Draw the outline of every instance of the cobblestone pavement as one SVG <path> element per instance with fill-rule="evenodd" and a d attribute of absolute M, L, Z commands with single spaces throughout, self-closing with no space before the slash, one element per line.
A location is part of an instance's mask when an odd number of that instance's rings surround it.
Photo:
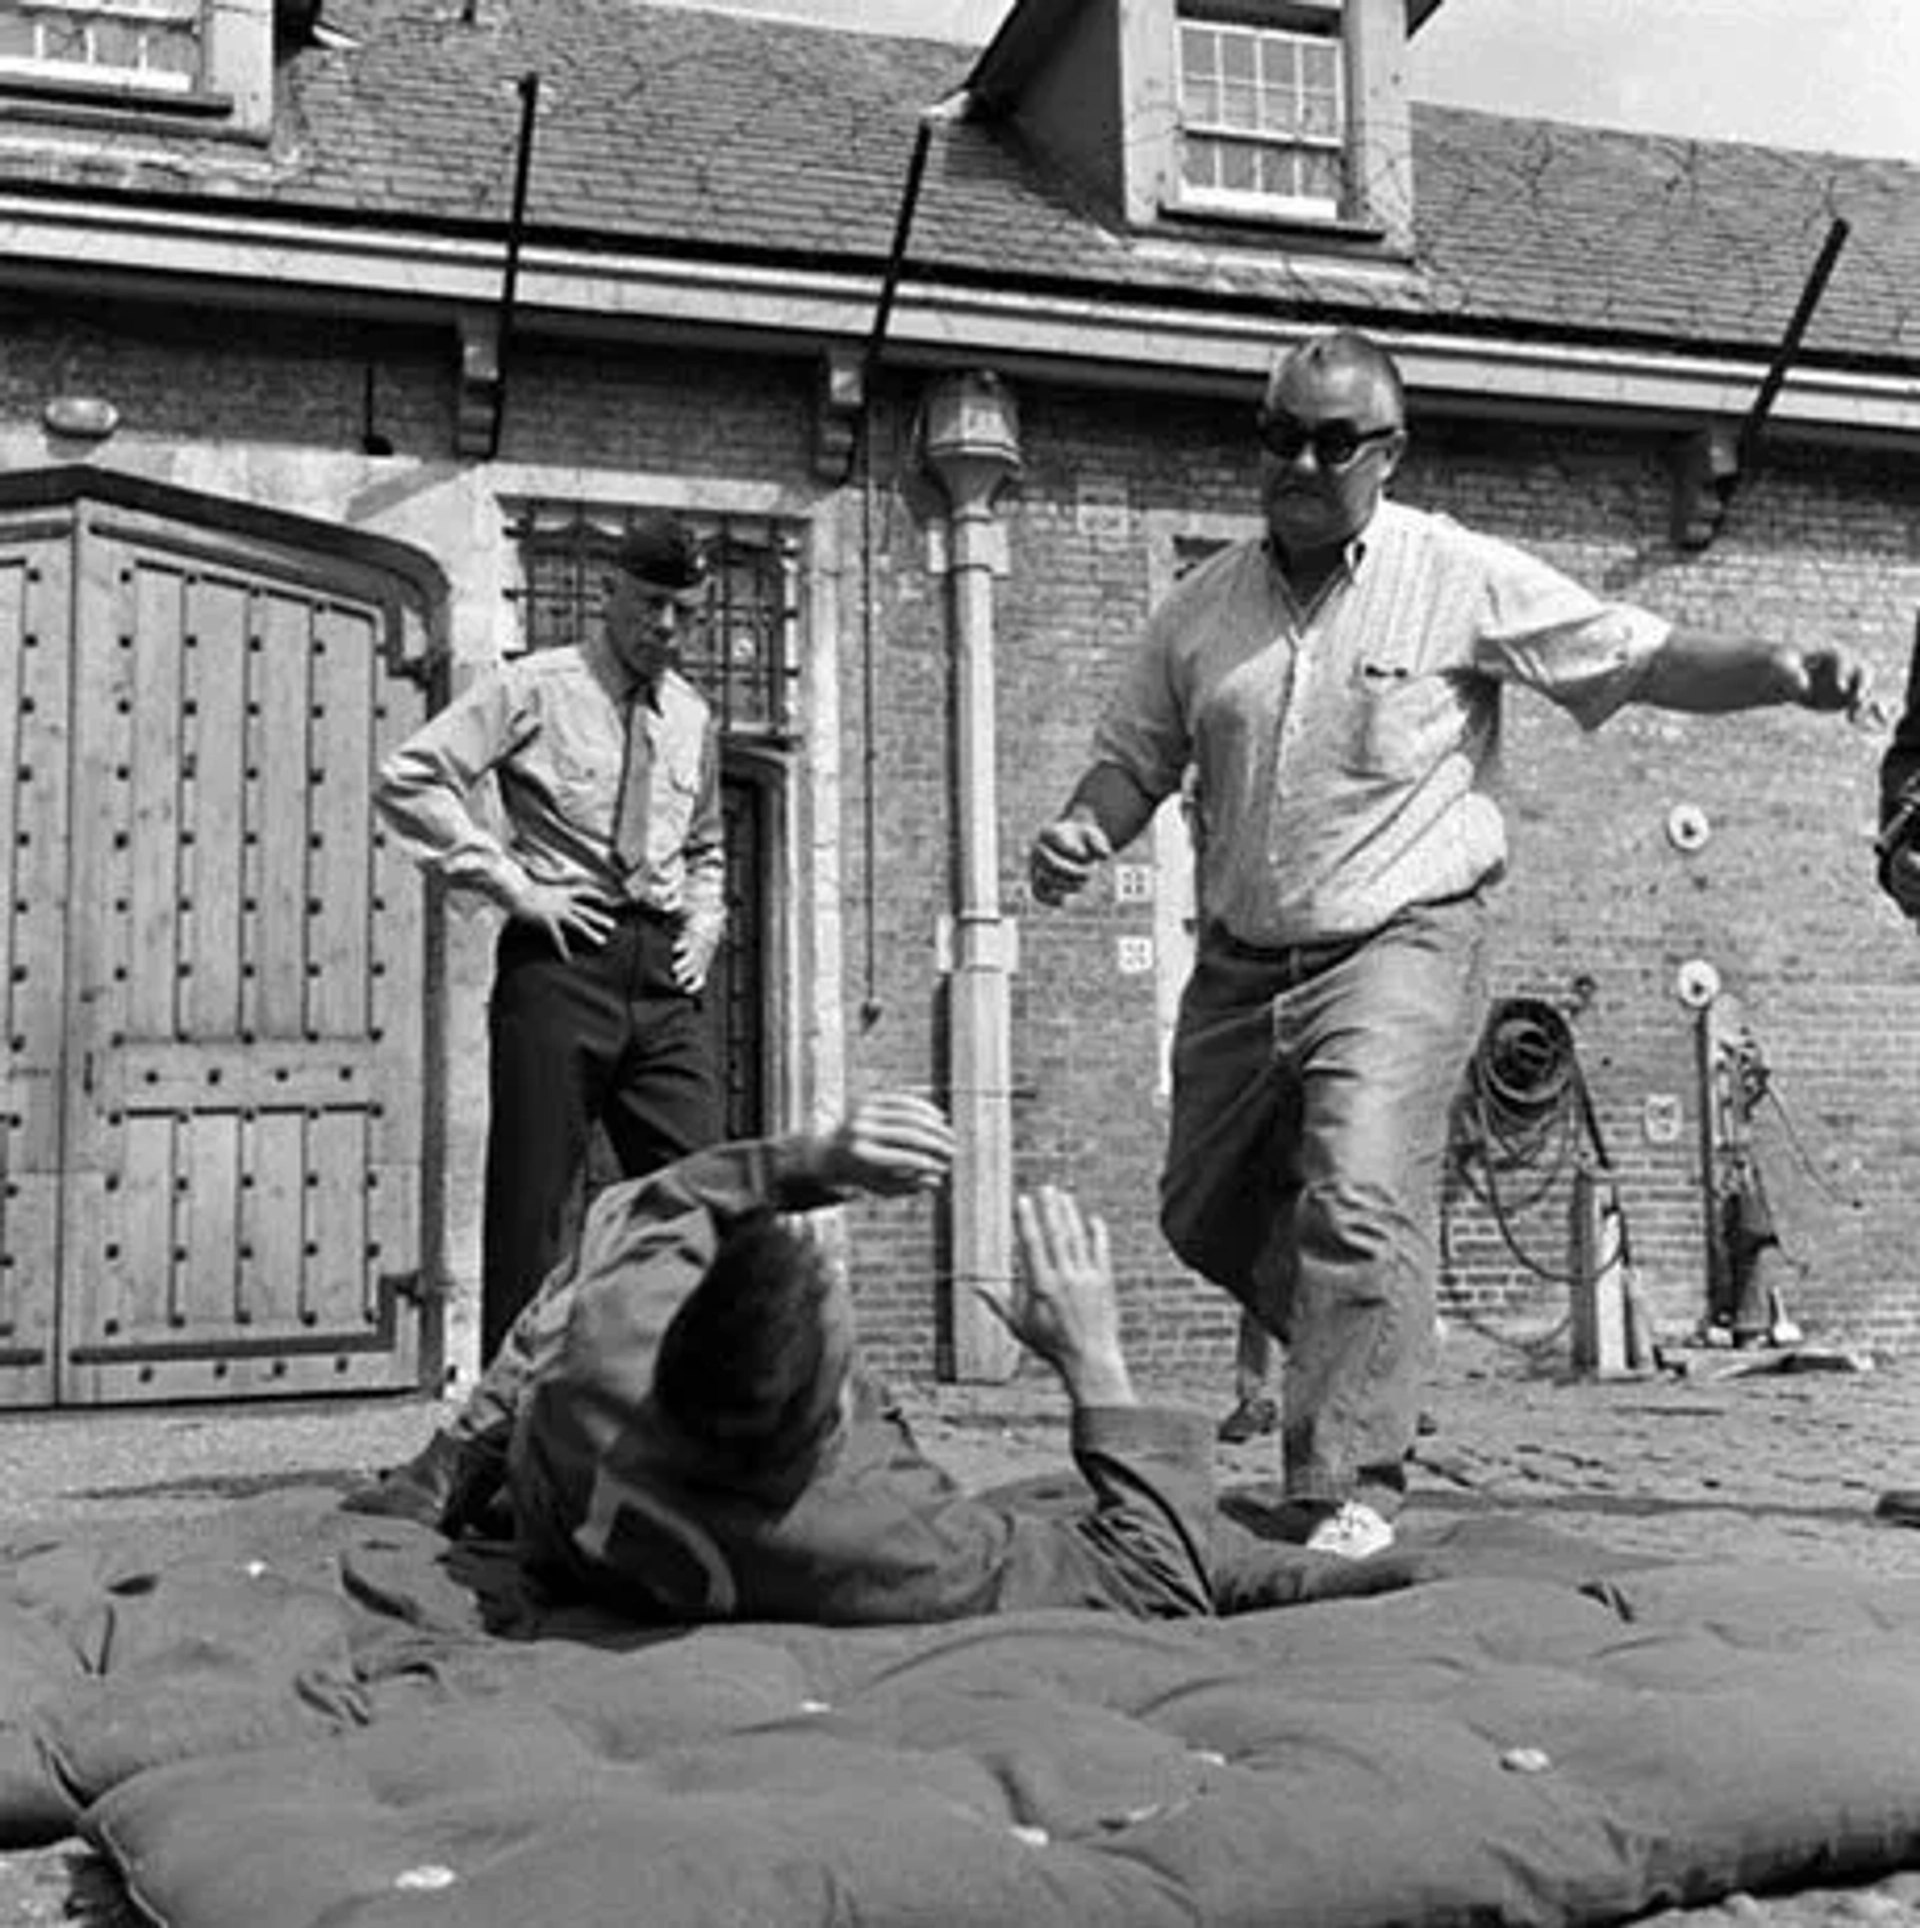
<path fill-rule="evenodd" d="M 1872 1503 L 1887 1486 L 1920 1487 L 1920 1358 L 1886 1361 L 1812 1345 L 1787 1351 L 1667 1353 L 1676 1370 L 1628 1380 L 1573 1379 L 1554 1349 L 1458 1332 L 1446 1344 L 1428 1405 L 1433 1428 L 1421 1441 L 1406 1531 L 1478 1510 L 1515 1509 L 1607 1546 L 1674 1557 L 1778 1562 L 1920 1577 L 1920 1531 L 1877 1522 Z M 191 1514 L 294 1481 L 340 1486 L 409 1454 L 430 1432 L 437 1408 L 417 1400 L 0 1417 L 0 1537 L 37 1525 Z M 984 1486 L 1064 1464 L 1065 1406 L 1045 1376 L 1024 1374 L 1005 1387 L 912 1386 L 901 1389 L 926 1446 L 968 1484 Z M 80 1928 L 134 1928 L 136 1919 L 103 1866 L 71 1844 L 0 1858 L 0 1924 L 80 1923 Z M 1689 1922 L 1756 1921 L 1776 1927 L 1859 1921 L 1920 1924 L 1920 1870 L 1870 1886 L 1759 1900 L 1743 1896 L 1689 1914 Z M 1273 1481 L 1277 1443 L 1266 1437 L 1219 1450 L 1222 1485 Z M 1142 1392 L 1225 1411 L 1225 1374 L 1149 1381 Z"/>

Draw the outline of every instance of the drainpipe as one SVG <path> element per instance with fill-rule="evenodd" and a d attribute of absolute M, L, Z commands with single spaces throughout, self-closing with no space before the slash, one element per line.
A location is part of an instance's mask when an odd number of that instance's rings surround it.
<path fill-rule="evenodd" d="M 531 70 L 518 82 L 521 110 L 504 279 L 496 323 L 495 356 L 498 388 L 494 401 L 485 454 L 490 461 L 498 456 L 506 398 L 507 364 L 516 310 L 520 264 L 526 221 L 526 213 L 540 85 L 540 74 Z"/>
<path fill-rule="evenodd" d="M 1016 926 L 1000 909 L 994 645 L 993 577 L 1006 569 L 1006 540 L 997 507 L 1021 471 L 1016 409 L 1011 392 L 990 372 L 969 372 L 940 378 L 929 391 L 922 410 L 920 458 L 944 491 L 948 508 L 944 545 L 935 544 L 934 565 L 948 576 L 953 662 L 957 850 L 954 905 L 946 960 L 949 976 L 949 1101 L 958 1144 L 950 1193 L 952 1371 L 958 1380 L 1006 1381 L 1018 1365 L 1018 1346 L 976 1294 L 981 1285 L 1003 1297 L 1012 1279 L 1012 1176 L 1010 982 Z"/>

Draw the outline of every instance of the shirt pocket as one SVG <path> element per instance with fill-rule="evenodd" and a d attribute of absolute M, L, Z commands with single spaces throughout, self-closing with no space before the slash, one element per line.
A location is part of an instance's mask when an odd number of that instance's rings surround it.
<path fill-rule="evenodd" d="M 582 734 L 553 732 L 544 745 L 555 798 L 569 815 L 582 823 L 589 822 L 616 803 L 622 772 L 625 746 L 616 739 L 603 743 L 592 742 Z"/>
<path fill-rule="evenodd" d="M 678 849 L 684 844 L 700 795 L 701 768 L 697 754 L 689 759 L 663 750 L 661 766 L 656 770 L 652 799 L 660 840 L 667 848 Z"/>
<path fill-rule="evenodd" d="M 1350 682 L 1345 767 L 1354 775 L 1405 782 L 1418 779 L 1458 743 L 1462 722 L 1459 704 L 1447 678 L 1383 657 L 1369 657 L 1357 663 Z"/>

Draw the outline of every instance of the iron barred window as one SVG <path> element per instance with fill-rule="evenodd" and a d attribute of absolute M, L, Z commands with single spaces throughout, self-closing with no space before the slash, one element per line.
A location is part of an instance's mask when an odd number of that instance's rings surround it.
<path fill-rule="evenodd" d="M 685 517 L 706 544 L 714 576 L 708 618 L 683 640 L 682 670 L 712 704 L 723 738 L 782 745 L 795 737 L 795 697 L 802 627 L 801 545 L 795 528 L 771 519 L 690 514 Z M 511 591 L 524 648 L 541 649 L 576 643 L 591 634 L 600 617 L 608 554 L 643 511 L 546 501 L 516 505 L 508 523 L 520 566 L 520 583 Z"/>

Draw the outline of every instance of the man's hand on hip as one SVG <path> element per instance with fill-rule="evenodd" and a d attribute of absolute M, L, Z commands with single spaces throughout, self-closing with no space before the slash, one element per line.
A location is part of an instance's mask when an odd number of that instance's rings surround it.
<path fill-rule="evenodd" d="M 571 962 L 575 945 L 584 950 L 597 949 L 606 942 L 614 927 L 614 906 L 602 892 L 590 885 L 553 885 L 530 883 L 521 888 L 507 908 L 512 919 L 544 930 L 561 958 Z"/>
<path fill-rule="evenodd" d="M 719 926 L 689 922 L 681 925 L 673 940 L 672 972 L 677 988 L 689 996 L 696 995 L 704 988 L 720 941 L 721 931 Z"/>

